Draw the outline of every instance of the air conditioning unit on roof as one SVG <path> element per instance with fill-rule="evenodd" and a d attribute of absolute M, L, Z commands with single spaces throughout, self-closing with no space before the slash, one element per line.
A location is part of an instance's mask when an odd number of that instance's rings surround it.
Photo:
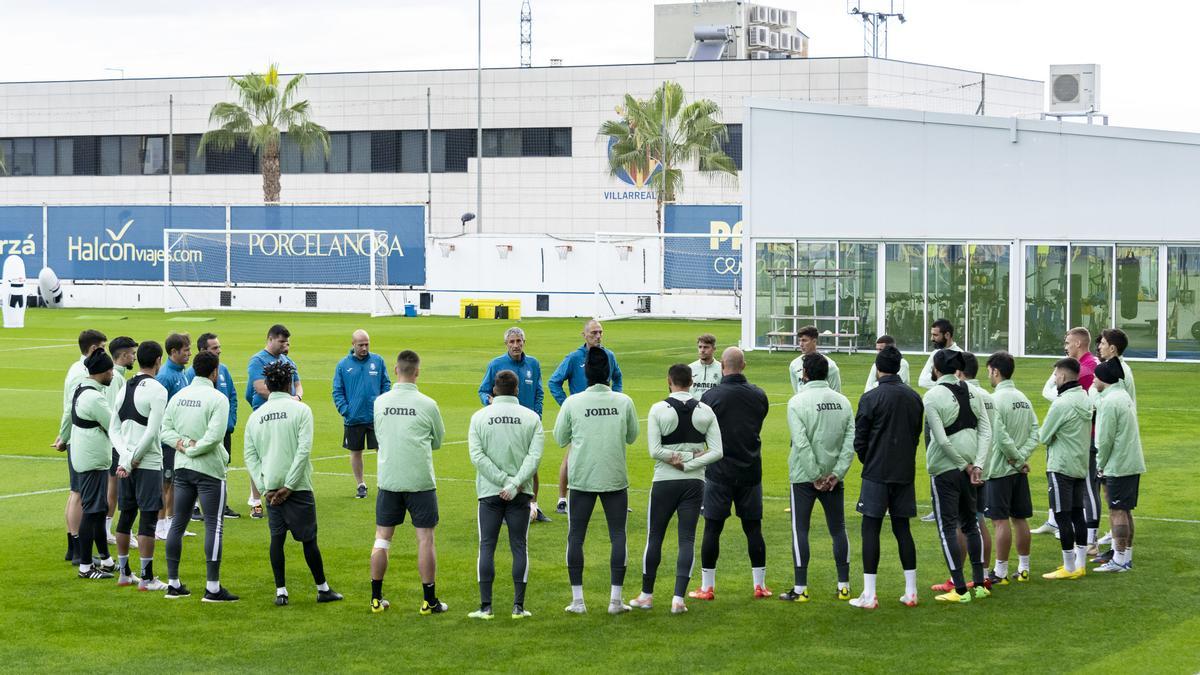
<path fill-rule="evenodd" d="M 1099 83 L 1100 67 L 1096 64 L 1072 64 L 1068 65 L 1051 65 L 1049 71 L 1049 113 L 1082 113 L 1096 111 L 1099 106 Z"/>
<path fill-rule="evenodd" d="M 763 50 L 754 50 L 749 53 L 750 59 L 755 60 L 765 60 L 770 58 L 770 52 Z"/>
<path fill-rule="evenodd" d="M 751 26 L 748 30 L 748 44 L 752 47 L 768 47 L 768 28 L 761 26 Z"/>

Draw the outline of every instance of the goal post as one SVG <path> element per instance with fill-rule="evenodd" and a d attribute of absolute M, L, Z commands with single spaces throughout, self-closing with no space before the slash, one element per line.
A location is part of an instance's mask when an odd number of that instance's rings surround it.
<path fill-rule="evenodd" d="M 737 234 L 679 233 L 632 233 L 596 232 L 593 241 L 593 278 L 594 314 L 601 319 L 652 318 L 741 319 L 741 292 L 742 236 Z"/>
<path fill-rule="evenodd" d="M 183 229 L 167 228 L 163 235 L 163 309 L 167 312 L 198 310 L 229 309 L 366 313 L 376 316 L 394 315 L 403 311 L 403 290 L 389 288 L 389 234 L 384 230 L 367 229 L 323 230 Z"/>

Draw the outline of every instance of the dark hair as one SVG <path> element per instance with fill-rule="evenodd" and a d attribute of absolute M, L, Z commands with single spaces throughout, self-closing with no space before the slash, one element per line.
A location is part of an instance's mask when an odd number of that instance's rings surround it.
<path fill-rule="evenodd" d="M 962 366 L 961 371 L 970 379 L 974 379 L 978 376 L 979 365 L 978 360 L 975 354 L 970 352 L 962 352 Z"/>
<path fill-rule="evenodd" d="M 207 350 L 208 342 L 213 339 L 218 337 L 216 334 L 207 332 L 201 334 L 197 339 L 197 347 L 201 350 Z"/>
<path fill-rule="evenodd" d="M 963 368 L 963 362 L 962 353 L 956 350 L 950 349 L 940 349 L 933 353 L 933 368 L 941 375 L 952 375 Z"/>
<path fill-rule="evenodd" d="M 1006 351 L 998 351 L 991 355 L 987 362 L 987 366 L 994 369 L 1006 380 L 1011 379 L 1015 370 L 1015 360 L 1011 354 Z"/>
<path fill-rule="evenodd" d="M 205 351 L 198 351 L 193 360 L 192 366 L 197 377 L 207 378 L 219 367 L 219 356 Z"/>
<path fill-rule="evenodd" d="M 92 348 L 107 342 L 107 338 L 105 334 L 97 330 L 91 329 L 80 332 L 78 339 L 78 343 L 81 354 L 86 355 Z"/>
<path fill-rule="evenodd" d="M 716 341 L 716 336 L 710 333 L 705 333 L 698 336 L 697 341 L 698 343 L 710 345 L 715 347 Z"/>
<path fill-rule="evenodd" d="M 883 344 L 895 346 L 896 342 L 895 338 L 890 335 L 885 334 L 877 337 L 875 341 L 876 344 Z"/>
<path fill-rule="evenodd" d="M 1128 345 L 1128 338 L 1125 332 L 1118 328 L 1109 328 L 1101 331 L 1100 335 L 1106 342 L 1117 350 L 1118 356 L 1122 356 Z"/>
<path fill-rule="evenodd" d="M 601 347 L 592 347 L 588 349 L 584 366 L 584 372 L 589 386 L 596 384 L 605 384 L 609 383 L 611 375 L 611 371 L 607 352 Z"/>
<path fill-rule="evenodd" d="M 802 363 L 803 370 L 805 375 L 809 381 L 818 380 L 826 380 L 828 376 L 829 368 L 828 360 L 822 354 L 808 354 L 803 356 Z"/>
<path fill-rule="evenodd" d="M 163 349 L 161 345 L 154 341 L 146 341 L 139 344 L 137 350 L 137 359 L 138 363 L 141 368 L 148 368 L 152 367 L 158 359 L 162 357 L 163 353 Z"/>
<path fill-rule="evenodd" d="M 167 336 L 164 344 L 166 352 L 169 354 L 173 352 L 181 350 L 189 346 L 191 342 L 190 337 L 187 333 L 172 333 Z"/>
<path fill-rule="evenodd" d="M 128 336 L 119 336 L 111 341 L 108 347 L 113 357 L 117 356 L 119 352 L 136 349 L 138 345 L 138 343 Z"/>
<path fill-rule="evenodd" d="M 497 373 L 494 379 L 494 394 L 500 396 L 516 396 L 518 392 L 518 379 L 516 374 L 510 370 L 502 370 Z"/>
<path fill-rule="evenodd" d="M 671 365 L 668 371 L 668 377 L 671 383 L 679 387 L 690 387 L 693 381 L 692 372 L 690 367 L 681 363 Z"/>
<path fill-rule="evenodd" d="M 900 370 L 903 356 L 900 351 L 893 345 L 888 345 L 877 353 L 875 361 L 876 370 L 881 374 L 892 375 L 896 375 Z"/>
<path fill-rule="evenodd" d="M 806 337 L 816 340 L 819 336 L 819 330 L 814 326 L 811 325 L 800 328 L 797 332 L 797 337 Z"/>
<path fill-rule="evenodd" d="M 267 334 L 267 339 L 272 339 L 277 337 L 290 338 L 290 332 L 286 327 L 281 324 L 275 324 L 270 327 Z"/>
<path fill-rule="evenodd" d="M 279 359 L 264 366 L 263 371 L 263 376 L 264 382 L 269 392 L 290 392 L 293 376 L 295 372 L 295 368 L 290 362 Z M 208 352 L 200 352 L 200 354 L 211 354 Z"/>
<path fill-rule="evenodd" d="M 931 328 L 937 328 L 942 332 L 950 335 L 954 335 L 954 329 L 952 323 L 948 320 L 944 318 L 938 318 L 931 324 Z"/>
<path fill-rule="evenodd" d="M 408 377 L 414 376 L 420 364 L 420 359 L 417 353 L 411 350 L 402 350 L 397 357 L 397 370 L 399 374 Z"/>
<path fill-rule="evenodd" d="M 1072 372 L 1077 378 L 1080 372 L 1080 364 L 1075 358 L 1067 357 L 1057 361 L 1054 365 L 1054 369 L 1062 368 Z"/>

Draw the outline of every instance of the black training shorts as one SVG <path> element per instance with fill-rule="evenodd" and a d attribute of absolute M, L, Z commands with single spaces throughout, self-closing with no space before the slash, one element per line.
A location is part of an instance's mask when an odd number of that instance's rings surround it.
<path fill-rule="evenodd" d="M 164 504 L 163 495 L 163 482 L 162 471 L 158 469 L 143 469 L 139 468 L 133 470 L 128 477 L 119 479 L 118 488 L 118 508 L 122 511 L 136 510 L 141 511 L 158 511 L 162 509 Z"/>
<path fill-rule="evenodd" d="M 108 508 L 107 498 L 108 478 L 106 469 L 97 469 L 97 470 L 78 472 L 79 490 L 82 501 L 82 512 L 86 514 L 97 513 L 106 513 Z"/>
<path fill-rule="evenodd" d="M 856 510 L 865 516 L 882 519 L 888 514 L 894 517 L 911 518 L 917 515 L 915 488 L 914 483 L 882 483 L 863 478 Z"/>
<path fill-rule="evenodd" d="M 378 449 L 378 443 L 374 429 L 373 424 L 357 424 L 355 425 L 344 425 L 344 432 L 343 447 L 348 450 L 355 452 L 364 450 L 364 448 L 373 450 Z"/>
<path fill-rule="evenodd" d="M 283 504 L 273 505 L 264 500 L 267 513 L 269 530 L 272 536 L 286 535 L 289 531 L 295 541 L 304 542 L 313 540 L 317 535 L 317 519 L 314 495 L 311 490 L 291 492 Z"/>
<path fill-rule="evenodd" d="M 738 517 L 743 520 L 761 520 L 763 516 L 763 495 L 761 482 L 751 486 L 735 486 L 709 480 L 705 484 L 701 512 L 705 519 L 726 520 L 734 509 Z"/>
<path fill-rule="evenodd" d="M 984 516 L 991 520 L 1024 519 L 1032 518 L 1033 507 L 1027 474 L 1018 473 L 990 479 L 985 484 L 985 499 Z"/>
<path fill-rule="evenodd" d="M 1107 500 L 1110 510 L 1117 510 L 1132 511 L 1137 504 L 1140 480 L 1140 473 L 1128 476 L 1112 477 L 1106 476 L 1104 480 L 1107 493 Z"/>
<path fill-rule="evenodd" d="M 416 492 L 396 492 L 381 489 L 377 490 L 376 510 L 376 525 L 383 527 L 393 527 L 403 524 L 407 512 L 411 517 L 411 524 L 417 528 L 433 528 L 439 523 L 439 516 L 436 489 Z"/>

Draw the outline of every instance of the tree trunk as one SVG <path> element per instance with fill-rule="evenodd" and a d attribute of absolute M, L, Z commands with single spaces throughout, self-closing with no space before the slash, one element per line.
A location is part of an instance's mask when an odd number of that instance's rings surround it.
<path fill-rule="evenodd" d="M 280 199 L 281 186 L 280 177 L 280 161 L 278 144 L 264 149 L 261 161 L 261 169 L 263 185 L 264 202 L 269 203 L 278 203 Z"/>

